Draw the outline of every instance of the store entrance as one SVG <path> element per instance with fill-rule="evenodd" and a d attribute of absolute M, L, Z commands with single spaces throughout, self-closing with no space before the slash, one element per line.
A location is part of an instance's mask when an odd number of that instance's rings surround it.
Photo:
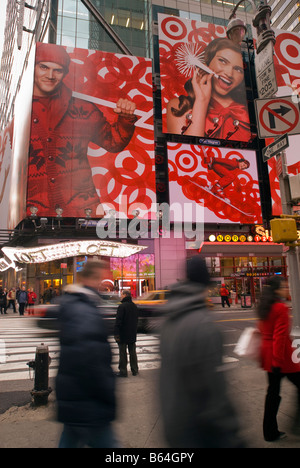
<path fill-rule="evenodd" d="M 39 289 L 40 295 L 40 299 L 42 303 L 48 303 L 55 297 L 61 294 L 62 286 L 62 279 L 57 277 L 52 277 L 54 278 L 41 279 L 39 283 L 40 287 Z"/>

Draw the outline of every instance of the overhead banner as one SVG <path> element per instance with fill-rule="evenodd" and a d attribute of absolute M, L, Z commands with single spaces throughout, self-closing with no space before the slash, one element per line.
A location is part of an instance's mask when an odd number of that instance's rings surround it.
<path fill-rule="evenodd" d="M 141 215 L 146 214 L 152 204 L 156 202 L 153 113 L 152 63 L 150 59 L 91 50 L 68 48 L 51 44 L 37 43 L 35 62 L 29 156 L 28 163 L 27 213 L 30 217 L 32 207 L 37 210 L 37 216 L 56 216 L 58 212 L 64 217 L 84 217 L 87 208 L 91 217 L 102 217 L 104 213 L 112 209 L 126 217 L 130 217 L 132 211 L 139 208 Z"/>
<path fill-rule="evenodd" d="M 90 241 L 82 241 L 64 242 L 36 247 L 3 247 L 2 252 L 5 256 L 0 259 L 0 271 L 4 271 L 9 268 L 19 269 L 26 264 L 34 264 L 48 262 L 60 259 L 64 259 L 76 256 L 92 256 L 96 255 L 123 258 L 133 255 L 142 251 L 148 247 L 144 246 L 127 244 L 102 240 L 92 240 Z"/>
<path fill-rule="evenodd" d="M 203 222 L 208 223 L 229 223 L 227 222 L 246 224 L 262 223 L 260 196 L 256 160 L 256 153 L 252 151 L 236 150 L 172 143 L 168 143 L 170 205 L 178 203 L 187 208 L 189 203 L 202 205 L 204 207 Z"/>
<path fill-rule="evenodd" d="M 207 23 L 158 14 L 159 34 L 160 68 L 162 95 L 163 133 L 177 134 L 247 142 L 251 140 L 250 123 L 247 104 L 244 76 L 244 66 L 240 47 L 235 45 L 231 40 L 227 39 L 225 27 Z"/>

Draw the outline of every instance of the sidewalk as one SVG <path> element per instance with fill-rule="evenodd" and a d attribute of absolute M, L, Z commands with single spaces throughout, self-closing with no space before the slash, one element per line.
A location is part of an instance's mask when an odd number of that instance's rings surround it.
<path fill-rule="evenodd" d="M 300 448 L 300 437 L 295 436 L 290 432 L 295 398 L 294 387 L 285 378 L 282 384 L 282 400 L 278 416 L 279 430 L 287 432 L 288 438 L 273 443 L 265 442 L 262 436 L 262 426 L 263 410 L 266 387 L 266 376 L 254 363 L 242 360 L 231 365 L 228 371 L 229 391 L 240 415 L 242 431 L 248 442 L 249 448 Z M 114 424 L 116 432 L 124 448 L 168 448 L 162 433 L 162 424 L 157 396 L 158 370 L 145 370 L 136 377 L 129 376 L 128 379 L 118 379 L 117 384 L 117 395 L 119 407 L 118 418 Z M 56 448 L 63 427 L 55 419 L 55 393 L 50 394 L 48 406 L 35 409 L 28 404 L 24 405 L 24 398 L 30 400 L 30 392 L 33 384 L 30 380 L 25 382 L 8 382 L 1 385 L 0 399 L 6 398 L 9 407 L 9 399 L 15 400 L 19 396 L 21 407 L 14 406 L 0 415 L 0 448 Z"/>

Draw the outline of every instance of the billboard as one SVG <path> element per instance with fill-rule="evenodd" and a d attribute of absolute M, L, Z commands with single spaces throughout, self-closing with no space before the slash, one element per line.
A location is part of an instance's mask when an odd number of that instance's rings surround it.
<path fill-rule="evenodd" d="M 278 88 L 276 95 L 278 97 L 292 96 L 293 101 L 295 106 L 297 106 L 300 87 L 300 35 L 292 32 L 274 29 L 276 40 L 274 48 L 274 59 L 275 71 Z M 281 199 L 279 183 L 276 164 L 276 157 L 272 157 L 268 162 L 272 201 L 273 202 L 272 211 L 274 216 L 278 215 L 282 213 Z M 299 147 L 300 143 L 300 135 L 289 135 L 289 147 L 285 150 L 287 159 L 287 166 L 288 173 L 292 175 L 299 173 L 300 169 Z M 265 140 L 267 145 L 274 141 L 273 137 Z"/>
<path fill-rule="evenodd" d="M 250 123 L 247 104 L 244 76 L 244 66 L 240 48 L 226 38 L 226 27 L 159 14 L 158 18 L 159 28 L 159 43 L 163 125 L 163 133 L 177 134 L 247 142 L 251 139 Z"/>
<path fill-rule="evenodd" d="M 228 222 L 241 223 L 262 223 L 260 197 L 255 151 L 233 150 L 226 148 L 197 146 L 178 143 L 168 143 L 169 179 L 170 204 L 179 204 L 186 207 L 188 203 L 195 203 L 204 206 L 204 223 L 224 223 Z"/>
<path fill-rule="evenodd" d="M 52 44 L 36 43 L 29 154 L 28 159 L 27 216 L 31 214 L 30 207 L 36 207 L 38 216 L 56 216 L 58 212 L 64 217 L 85 217 L 85 209 L 90 210 L 89 215 L 93 217 L 102 217 L 105 212 L 112 209 L 124 217 L 130 216 L 132 211 L 139 208 L 141 215 L 151 209 L 151 204 L 156 202 L 155 193 L 155 169 L 154 146 L 152 78 L 152 63 L 150 59 L 91 50 L 68 48 Z"/>

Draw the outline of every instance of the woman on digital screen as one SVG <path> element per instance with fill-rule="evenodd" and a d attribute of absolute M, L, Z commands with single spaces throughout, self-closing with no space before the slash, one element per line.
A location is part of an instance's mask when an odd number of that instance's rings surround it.
<path fill-rule="evenodd" d="M 248 113 L 244 79 L 244 67 L 240 47 L 235 45 L 232 41 L 226 38 L 216 38 L 205 49 L 204 62 L 213 72 L 209 74 L 200 68 L 196 68 L 192 77 L 186 82 L 184 87 L 187 94 L 171 99 L 167 106 L 167 125 L 168 133 L 184 134 L 203 137 L 207 136 L 220 139 L 228 139 L 235 135 L 232 139 L 242 141 L 249 141 L 251 137 L 249 117 Z"/>

